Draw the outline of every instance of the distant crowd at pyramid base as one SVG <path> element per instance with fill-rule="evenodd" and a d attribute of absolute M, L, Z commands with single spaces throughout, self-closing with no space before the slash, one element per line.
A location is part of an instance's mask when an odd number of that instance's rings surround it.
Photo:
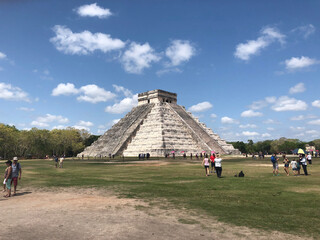
<path fill-rule="evenodd" d="M 138 95 L 138 106 L 134 108 L 123 118 L 96 141 L 77 156 L 93 157 L 100 156 L 106 157 L 111 155 L 120 156 L 132 156 L 137 157 L 141 154 L 148 154 L 153 157 L 164 157 L 174 153 L 177 156 L 185 154 L 189 156 L 192 154 L 194 156 L 205 153 L 209 155 L 213 152 L 223 154 L 240 154 L 239 150 L 235 149 L 232 145 L 227 143 L 203 123 L 202 123 L 189 112 L 187 112 L 183 106 L 177 105 L 177 94 L 168 92 L 161 90 L 153 90 Z"/>

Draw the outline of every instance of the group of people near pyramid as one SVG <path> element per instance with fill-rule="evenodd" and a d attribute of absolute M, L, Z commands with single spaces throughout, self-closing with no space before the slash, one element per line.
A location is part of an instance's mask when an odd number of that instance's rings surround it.
<path fill-rule="evenodd" d="M 216 154 L 212 153 L 209 158 L 207 154 L 206 154 L 204 159 L 203 159 L 202 163 L 203 167 L 204 165 L 205 171 L 206 176 L 210 176 L 210 173 L 216 173 L 217 177 L 220 178 L 221 178 L 222 170 L 222 164 L 221 166 L 222 159 L 220 158 L 220 154 Z M 211 166 L 211 172 L 210 169 L 210 164 Z"/>
<path fill-rule="evenodd" d="M 290 162 L 286 155 L 281 156 L 283 157 L 284 170 L 287 176 L 291 175 L 290 174 L 290 166 L 291 168 L 294 176 L 296 176 L 300 175 L 301 167 L 302 167 L 304 174 L 305 175 L 309 175 L 308 173 L 307 166 L 312 164 L 312 158 L 311 153 L 308 153 L 308 155 L 303 154 L 299 154 L 299 158 L 295 158 L 291 161 Z M 271 155 L 271 160 L 273 167 L 273 176 L 279 176 L 279 156 L 278 158 L 276 154 Z"/>

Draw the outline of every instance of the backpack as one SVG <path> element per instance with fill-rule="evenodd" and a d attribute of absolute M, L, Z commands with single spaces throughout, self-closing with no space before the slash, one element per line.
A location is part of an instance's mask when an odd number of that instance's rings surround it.
<path fill-rule="evenodd" d="M 271 157 L 271 162 L 274 163 L 276 162 L 276 157 L 274 156 Z"/>
<path fill-rule="evenodd" d="M 245 176 L 243 172 L 244 171 L 240 171 L 239 175 L 237 176 L 242 177 L 244 177 Z"/>

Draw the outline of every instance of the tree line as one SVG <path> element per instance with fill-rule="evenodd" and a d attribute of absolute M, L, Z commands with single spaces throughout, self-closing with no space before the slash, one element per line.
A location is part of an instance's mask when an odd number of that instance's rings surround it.
<path fill-rule="evenodd" d="M 312 140 L 314 141 L 305 142 L 301 141 L 298 139 L 289 139 L 282 137 L 282 138 L 275 140 L 269 140 L 254 142 L 252 140 L 248 140 L 247 142 L 240 141 L 234 142 L 228 142 L 235 146 L 233 147 L 238 149 L 243 153 L 249 153 L 247 154 L 254 153 L 262 152 L 265 153 L 291 153 L 293 149 L 300 148 L 305 149 L 306 146 L 314 146 L 318 151 L 320 148 L 320 139 Z"/>
<path fill-rule="evenodd" d="M 15 156 L 22 158 L 43 158 L 48 155 L 49 156 L 55 155 L 59 156 L 64 155 L 67 157 L 75 156 L 79 153 L 82 152 L 85 147 L 90 145 L 100 136 L 92 135 L 87 130 L 80 130 L 72 128 L 47 130 L 45 129 L 32 128 L 31 130 L 19 130 L 14 126 L 0 124 L 0 157 L 3 159 L 9 159 Z"/>

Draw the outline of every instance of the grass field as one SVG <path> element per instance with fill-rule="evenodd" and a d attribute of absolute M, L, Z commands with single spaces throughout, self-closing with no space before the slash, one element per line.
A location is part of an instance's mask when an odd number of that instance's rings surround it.
<path fill-rule="evenodd" d="M 320 239 L 320 159 L 314 159 L 313 165 L 307 165 L 311 176 L 285 176 L 281 163 L 280 171 L 281 175 L 276 177 L 272 175 L 272 167 L 269 159 L 262 160 L 242 159 L 232 159 L 223 161 L 223 178 L 219 179 L 215 176 L 205 177 L 204 171 L 199 162 L 193 162 L 181 160 L 165 160 L 161 163 L 157 161 L 145 164 L 128 162 L 110 163 L 86 161 L 65 161 L 63 169 L 57 169 L 53 167 L 53 161 L 43 160 L 30 160 L 20 161 L 23 168 L 23 178 L 21 182 L 21 187 L 92 187 L 109 189 L 116 192 L 123 197 L 144 199 L 165 208 L 168 201 L 169 205 L 179 209 L 187 208 L 199 213 L 215 217 L 220 221 L 240 226 L 244 226 L 266 230 L 277 230 L 283 232 L 312 237 Z M 245 171 L 245 177 L 240 179 L 233 176 L 241 170 Z"/>

